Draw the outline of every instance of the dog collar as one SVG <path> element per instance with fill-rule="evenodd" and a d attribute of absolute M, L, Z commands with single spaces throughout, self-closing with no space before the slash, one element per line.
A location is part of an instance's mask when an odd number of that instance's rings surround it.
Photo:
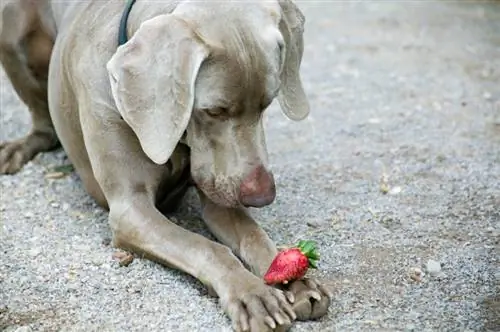
<path fill-rule="evenodd" d="M 118 35 L 118 45 L 120 46 L 126 43 L 128 39 L 127 34 L 127 28 L 128 18 L 131 11 L 132 7 L 136 1 L 137 0 L 128 0 L 125 8 L 121 18 L 120 23 Z"/>

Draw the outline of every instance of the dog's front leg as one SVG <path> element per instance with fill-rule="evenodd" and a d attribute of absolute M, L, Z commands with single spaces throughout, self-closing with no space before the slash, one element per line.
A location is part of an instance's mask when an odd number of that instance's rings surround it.
<path fill-rule="evenodd" d="M 293 315 L 293 309 L 282 291 L 265 285 L 261 280 L 247 270 L 226 246 L 214 242 L 202 236 L 187 230 L 171 222 L 157 210 L 148 195 L 137 192 L 130 192 L 110 201 L 110 222 L 113 232 L 113 241 L 116 246 L 142 255 L 161 264 L 181 270 L 193 276 L 202 282 L 220 298 L 222 306 L 231 319 L 235 331 L 253 331 L 257 332 L 275 330 L 285 319 L 289 315 Z"/>
<path fill-rule="evenodd" d="M 274 257 L 278 253 L 276 246 L 266 233 L 250 215 L 244 208 L 237 208 L 233 209 L 221 207 L 213 203 L 200 191 L 198 191 L 202 205 L 203 218 L 210 230 L 218 240 L 227 245 L 246 263 L 259 278 L 263 277 Z M 306 278 L 291 283 L 288 288 L 294 295 L 295 299 L 293 307 L 296 315 L 299 320 L 306 320 L 315 319 L 323 316 L 327 313 L 332 297 L 332 293 L 318 281 L 312 278 Z"/>

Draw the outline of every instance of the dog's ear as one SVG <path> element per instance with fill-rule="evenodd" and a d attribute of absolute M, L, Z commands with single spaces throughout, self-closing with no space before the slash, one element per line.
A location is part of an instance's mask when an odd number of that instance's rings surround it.
<path fill-rule="evenodd" d="M 305 17 L 297 6 L 291 0 L 279 0 L 281 11 L 281 19 L 279 23 L 279 29 L 285 42 L 285 49 L 284 51 L 285 57 L 281 75 L 281 87 L 278 96 L 278 100 L 283 111 L 290 119 L 297 121 L 301 120 L 307 117 L 310 111 L 309 101 L 303 88 L 300 76 L 300 68 L 303 52 L 303 36 Z"/>
<path fill-rule="evenodd" d="M 177 144 L 187 127 L 192 111 L 195 94 L 195 82 L 201 65 L 209 53 L 207 48 L 194 32 L 186 21 L 171 15 L 161 15 L 144 22 L 128 42 L 119 47 L 107 64 L 107 68 L 110 81 L 112 94 L 118 110 L 122 117 L 138 137 L 142 149 L 151 160 L 158 164 L 163 164 L 168 160 Z"/>

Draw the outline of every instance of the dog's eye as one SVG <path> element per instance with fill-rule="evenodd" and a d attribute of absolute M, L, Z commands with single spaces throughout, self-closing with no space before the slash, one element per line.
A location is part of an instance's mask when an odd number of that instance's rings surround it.
<path fill-rule="evenodd" d="M 203 109 L 203 111 L 207 113 L 209 115 L 213 117 L 222 116 L 220 115 L 227 114 L 227 109 L 220 107 L 216 107 L 218 108 L 211 108 Z"/>

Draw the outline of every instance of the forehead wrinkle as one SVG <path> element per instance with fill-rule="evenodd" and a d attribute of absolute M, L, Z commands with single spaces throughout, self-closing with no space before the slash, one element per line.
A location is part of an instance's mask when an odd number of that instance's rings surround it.
<path fill-rule="evenodd" d="M 258 15 L 249 16 L 249 11 L 255 10 L 256 6 L 252 5 L 248 8 L 240 8 L 245 6 L 239 5 L 233 8 L 225 8 L 230 24 L 220 18 L 210 17 L 210 24 L 197 27 L 199 34 L 212 49 L 211 60 L 202 72 L 204 78 L 212 82 L 211 88 L 207 87 L 207 93 L 211 96 L 208 104 L 216 103 L 236 105 L 244 108 L 257 106 L 265 98 L 274 96 L 277 81 L 275 77 L 279 70 L 279 60 L 278 47 L 271 49 L 273 38 L 269 39 L 270 35 L 265 31 L 266 20 L 255 19 Z M 209 16 L 210 12 L 204 11 L 203 14 Z"/>
<path fill-rule="evenodd" d="M 242 94 L 238 99 L 243 100 L 246 98 L 260 98 L 264 95 L 267 83 L 267 74 L 271 67 L 260 42 L 260 38 L 253 33 L 251 28 L 245 28 L 240 25 L 236 25 L 231 28 L 226 29 L 227 33 L 223 41 L 227 63 L 229 79 L 234 88 L 237 88 L 237 91 Z"/>

